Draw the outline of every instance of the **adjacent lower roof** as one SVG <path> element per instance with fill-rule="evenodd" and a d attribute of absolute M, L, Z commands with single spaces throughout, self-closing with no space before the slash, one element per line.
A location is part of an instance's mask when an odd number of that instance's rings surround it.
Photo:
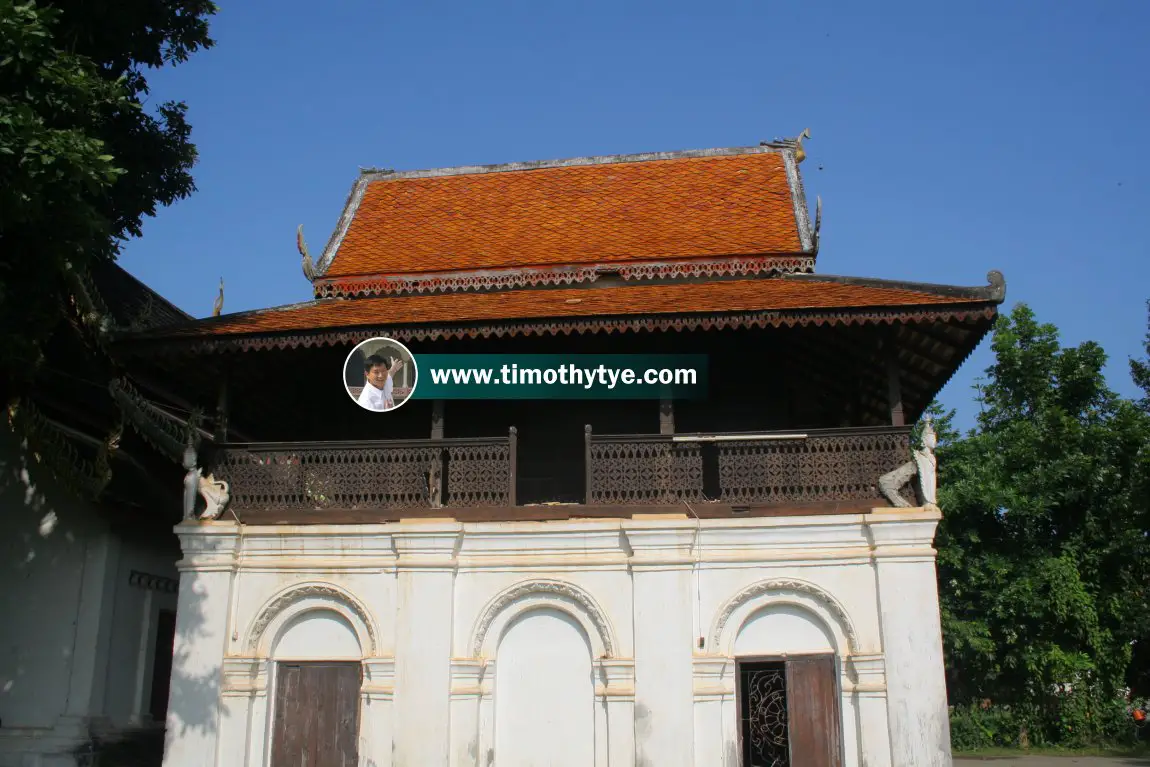
<path fill-rule="evenodd" d="M 189 322 L 127 337 L 127 341 L 191 342 L 199 345 L 250 348 L 340 343 L 377 334 L 402 339 L 582 331 L 783 324 L 884 322 L 926 317 L 993 316 L 1006 291 L 1001 274 L 990 272 L 988 286 L 970 288 L 819 275 L 787 275 L 771 278 L 721 280 L 657 284 L 599 283 L 587 287 L 421 295 L 355 299 L 326 299 L 283 307 L 251 311 Z"/>
<path fill-rule="evenodd" d="M 374 275 L 422 274 L 472 270 L 566 266 L 813 252 L 811 236 L 793 149 L 776 145 L 657 154 L 583 158 L 572 160 L 404 172 L 366 172 L 356 183 L 338 227 L 318 265 L 317 288 L 327 281 Z"/>

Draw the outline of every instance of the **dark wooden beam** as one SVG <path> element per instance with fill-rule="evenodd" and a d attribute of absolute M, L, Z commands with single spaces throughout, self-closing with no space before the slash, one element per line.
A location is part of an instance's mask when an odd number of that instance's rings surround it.
<path fill-rule="evenodd" d="M 849 404 L 856 401 L 864 408 L 868 407 L 865 391 L 865 376 L 858 374 L 857 369 L 854 375 L 844 377 L 824 372 L 828 370 L 833 371 L 835 364 L 831 358 L 810 354 L 808 349 L 800 349 L 794 341 L 779 339 L 778 346 L 785 352 L 788 368 L 799 371 L 817 381 L 819 385 L 834 392 L 834 396 Z M 876 407 L 874 411 L 882 416 L 875 419 L 877 424 L 885 425 L 885 407 Z M 858 385 L 853 387 L 848 384 L 847 380 L 852 380 Z M 853 360 L 847 360 L 848 365 L 852 364 Z M 839 359 L 840 369 L 843 360 Z M 819 362 L 824 362 L 820 367 Z"/>
<path fill-rule="evenodd" d="M 883 334 L 865 333 L 858 333 L 856 328 L 839 329 L 835 328 L 829 329 L 824 343 L 835 351 L 837 356 L 848 357 L 858 363 L 861 372 L 871 378 L 876 386 L 876 391 L 886 390 L 885 357 L 882 349 L 887 333 L 893 336 L 897 331 L 894 327 L 882 329 L 888 332 Z M 904 370 L 904 378 L 915 387 L 924 390 L 929 390 L 933 384 L 928 380 Z"/>

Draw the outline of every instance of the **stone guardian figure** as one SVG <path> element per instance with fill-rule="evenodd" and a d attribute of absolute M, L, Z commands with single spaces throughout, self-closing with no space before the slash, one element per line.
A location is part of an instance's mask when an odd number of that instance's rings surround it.
<path fill-rule="evenodd" d="M 925 416 L 922 437 L 922 446 L 912 451 L 912 460 L 880 478 L 878 484 L 880 492 L 897 508 L 910 508 L 915 505 L 904 498 L 899 491 L 909 481 L 917 475 L 919 492 L 923 505 L 933 505 L 937 503 L 937 459 L 934 453 L 938 440 L 930 416 Z"/>

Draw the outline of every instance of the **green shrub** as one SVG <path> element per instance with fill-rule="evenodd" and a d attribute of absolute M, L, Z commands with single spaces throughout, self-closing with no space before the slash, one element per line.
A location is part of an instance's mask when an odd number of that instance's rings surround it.
<path fill-rule="evenodd" d="M 952 748 L 957 751 L 973 751 L 990 748 L 1013 747 L 1018 745 L 1020 727 L 1017 716 L 1008 706 L 990 706 L 985 708 L 977 704 L 951 707 L 950 724 Z"/>
<path fill-rule="evenodd" d="M 1131 718 L 1129 703 L 1120 699 L 1108 699 L 1083 691 L 1052 696 L 1042 706 L 1021 706 L 967 704 L 950 707 L 951 748 L 956 751 L 973 751 L 995 748 L 1059 747 L 1068 749 L 1126 747 L 1136 745 L 1138 738 L 1138 730 Z"/>

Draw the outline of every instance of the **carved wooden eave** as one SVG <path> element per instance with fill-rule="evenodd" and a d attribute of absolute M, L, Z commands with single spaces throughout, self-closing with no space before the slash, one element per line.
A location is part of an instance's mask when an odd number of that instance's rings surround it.
<path fill-rule="evenodd" d="M 584 319 L 542 319 L 518 322 L 495 322 L 452 325 L 382 325 L 369 327 L 236 336 L 219 336 L 195 339 L 171 339 L 164 343 L 195 353 L 211 353 L 233 351 L 277 350 L 323 346 L 352 345 L 371 338 L 385 336 L 402 342 L 525 336 L 553 336 L 577 334 L 628 332 L 652 332 L 836 325 L 889 324 L 912 322 L 990 320 L 997 314 L 997 304 L 967 304 L 949 308 L 929 307 L 903 308 L 888 310 L 869 310 L 758 312 L 599 317 Z"/>
<path fill-rule="evenodd" d="M 560 286 L 595 282 L 607 275 L 630 281 L 684 278 L 775 275 L 814 273 L 815 257 L 805 254 L 784 255 L 736 256 L 719 259 L 691 259 L 551 267 L 461 271 L 421 274 L 370 275 L 361 277 L 317 278 L 313 281 L 315 298 L 336 298 L 505 289 L 528 287 Z"/>

